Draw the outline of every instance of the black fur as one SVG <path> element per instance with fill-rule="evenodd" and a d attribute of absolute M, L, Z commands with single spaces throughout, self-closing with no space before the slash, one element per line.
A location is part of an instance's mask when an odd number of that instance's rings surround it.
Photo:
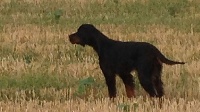
<path fill-rule="evenodd" d="M 100 67 L 105 77 L 107 86 L 108 86 L 109 96 L 111 98 L 116 97 L 116 82 L 115 78 L 117 73 L 121 79 L 122 79 L 126 89 L 127 97 L 131 97 L 135 96 L 134 89 L 134 85 L 135 87 L 133 76 L 129 73 L 134 70 L 138 73 L 138 76 L 140 83 L 146 92 L 152 97 L 162 97 L 164 94 L 163 88 L 163 84 L 161 78 L 162 63 L 165 63 L 169 65 L 180 64 L 184 64 L 184 62 L 180 62 L 172 61 L 168 59 L 163 55 L 161 53 L 156 47 L 148 43 L 144 42 L 123 42 L 110 39 L 93 26 L 94 25 L 88 24 L 84 24 L 79 27 L 79 28 L 77 32 L 70 35 L 69 34 L 69 39 L 72 44 L 78 44 L 83 46 L 88 45 L 92 47 L 97 53 L 99 57 L 99 61 Z"/>

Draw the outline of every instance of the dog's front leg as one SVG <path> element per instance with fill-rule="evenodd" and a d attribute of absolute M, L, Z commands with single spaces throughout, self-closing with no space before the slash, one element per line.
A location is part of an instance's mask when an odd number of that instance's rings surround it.
<path fill-rule="evenodd" d="M 115 79 L 116 75 L 114 74 L 112 74 L 104 73 L 104 75 L 108 89 L 110 99 L 111 98 L 115 98 L 116 96 L 116 77 Z"/>

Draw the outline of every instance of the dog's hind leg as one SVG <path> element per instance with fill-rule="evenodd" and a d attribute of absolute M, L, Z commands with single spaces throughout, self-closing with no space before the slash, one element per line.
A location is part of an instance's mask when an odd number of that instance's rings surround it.
<path fill-rule="evenodd" d="M 154 64 L 153 75 L 153 80 L 154 86 L 157 92 L 157 95 L 156 96 L 160 98 L 161 97 L 164 95 L 163 83 L 161 79 L 162 66 L 159 62 Z"/>
<path fill-rule="evenodd" d="M 139 80 L 141 85 L 144 89 L 151 97 L 155 97 L 157 96 L 157 92 L 155 87 L 154 86 L 153 80 L 152 79 L 153 65 L 152 67 L 151 63 L 141 63 L 140 67 L 139 65 L 137 69 L 138 75 Z"/>
<path fill-rule="evenodd" d="M 133 77 L 130 73 L 126 73 L 128 74 L 121 74 L 119 75 L 123 82 L 125 86 L 126 92 L 128 98 L 135 97 L 135 92 L 134 91 L 135 85 Z"/>

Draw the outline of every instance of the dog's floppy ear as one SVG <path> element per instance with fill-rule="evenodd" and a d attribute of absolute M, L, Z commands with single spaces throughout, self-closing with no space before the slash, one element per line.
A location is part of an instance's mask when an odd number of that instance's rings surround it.
<path fill-rule="evenodd" d="M 99 31 L 91 24 L 83 24 L 78 28 L 77 33 L 78 37 L 80 37 L 82 45 L 83 44 L 91 45 L 92 44 L 94 39 L 96 35 L 94 34 L 98 34 L 95 32 Z"/>

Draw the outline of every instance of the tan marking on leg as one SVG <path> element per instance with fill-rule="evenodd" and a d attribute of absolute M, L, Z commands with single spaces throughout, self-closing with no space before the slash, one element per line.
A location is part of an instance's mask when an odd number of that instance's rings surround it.
<path fill-rule="evenodd" d="M 135 95 L 134 88 L 130 87 L 132 86 L 126 85 L 125 84 L 126 92 L 128 98 L 135 97 Z"/>

